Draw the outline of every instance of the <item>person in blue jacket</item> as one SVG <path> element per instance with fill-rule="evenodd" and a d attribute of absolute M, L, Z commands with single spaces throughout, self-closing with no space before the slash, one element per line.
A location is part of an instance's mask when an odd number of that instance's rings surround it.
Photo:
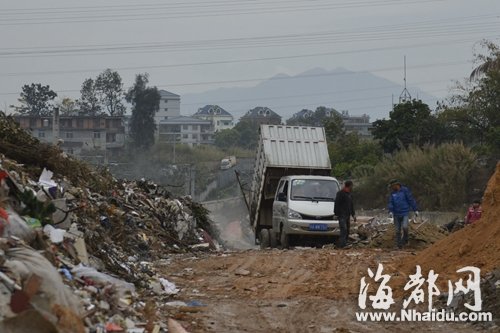
<path fill-rule="evenodd" d="M 390 181 L 389 185 L 390 185 L 392 191 L 390 195 L 388 207 L 394 219 L 396 245 L 400 250 L 408 241 L 408 225 L 409 217 L 408 217 L 410 210 L 414 211 L 416 216 L 418 216 L 418 210 L 416 202 L 409 188 L 401 184 L 398 180 L 395 179 Z"/>

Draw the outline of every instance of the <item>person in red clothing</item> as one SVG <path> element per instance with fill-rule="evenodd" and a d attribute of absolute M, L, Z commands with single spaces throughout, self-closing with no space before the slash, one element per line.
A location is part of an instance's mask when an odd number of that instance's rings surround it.
<path fill-rule="evenodd" d="M 465 218 L 465 224 L 473 224 L 480 219 L 482 214 L 482 209 L 480 205 L 482 201 L 478 200 L 474 200 L 473 204 L 472 205 L 469 209 Z"/>

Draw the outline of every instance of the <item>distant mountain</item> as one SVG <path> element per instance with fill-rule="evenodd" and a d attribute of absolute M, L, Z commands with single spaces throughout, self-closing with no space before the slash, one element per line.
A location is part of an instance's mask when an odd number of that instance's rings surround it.
<path fill-rule="evenodd" d="M 340 68 L 329 71 L 322 68 L 315 68 L 293 76 L 279 74 L 252 87 L 220 88 L 202 93 L 181 95 L 181 113 L 187 115 L 193 114 L 201 107 L 207 104 L 217 104 L 231 113 L 238 119 L 248 110 L 257 106 L 267 106 L 282 116 L 284 120 L 290 118 L 292 114 L 305 108 L 314 110 L 318 106 L 333 107 L 339 111 L 346 110 L 353 115 L 368 114 L 372 120 L 388 117 L 391 108 L 393 95 L 396 102 L 403 89 L 402 85 L 367 72 L 355 72 Z M 410 87 L 409 90 L 414 98 L 418 97 L 433 107 L 438 99 L 415 87 Z"/>

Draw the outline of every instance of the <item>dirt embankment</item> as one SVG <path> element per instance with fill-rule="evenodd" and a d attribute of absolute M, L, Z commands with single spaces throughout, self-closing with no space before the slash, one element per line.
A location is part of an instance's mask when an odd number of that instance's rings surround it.
<path fill-rule="evenodd" d="M 489 181 L 488 186 L 483 199 L 483 215 L 480 221 L 448 236 L 426 249 L 420 252 L 415 257 L 409 257 L 401 263 L 401 271 L 410 271 L 415 268 L 415 265 L 420 265 L 425 272 L 432 269 L 437 272 L 453 276 L 457 269 L 467 266 L 475 266 L 480 268 L 482 272 L 489 272 L 500 266 L 500 163 L 498 163 L 494 174 Z"/>

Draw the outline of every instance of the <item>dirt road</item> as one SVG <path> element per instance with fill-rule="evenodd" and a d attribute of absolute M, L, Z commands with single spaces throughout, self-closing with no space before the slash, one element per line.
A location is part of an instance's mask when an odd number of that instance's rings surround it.
<path fill-rule="evenodd" d="M 177 319 L 191 332 L 451 332 L 476 332 L 479 328 L 464 324 L 420 323 L 364 323 L 356 321 L 355 312 L 359 310 L 357 302 L 360 278 L 367 275 L 367 268 L 375 269 L 378 263 L 384 263 L 384 270 L 397 274 L 394 264 L 406 256 L 413 255 L 411 252 L 374 249 L 353 249 L 347 250 L 325 249 L 304 249 L 284 250 L 251 250 L 220 254 L 180 255 L 174 258 L 165 270 L 165 276 L 183 290 L 175 298 L 184 302 L 197 301 L 207 306 L 179 307 L 164 306 L 162 310 Z"/>

